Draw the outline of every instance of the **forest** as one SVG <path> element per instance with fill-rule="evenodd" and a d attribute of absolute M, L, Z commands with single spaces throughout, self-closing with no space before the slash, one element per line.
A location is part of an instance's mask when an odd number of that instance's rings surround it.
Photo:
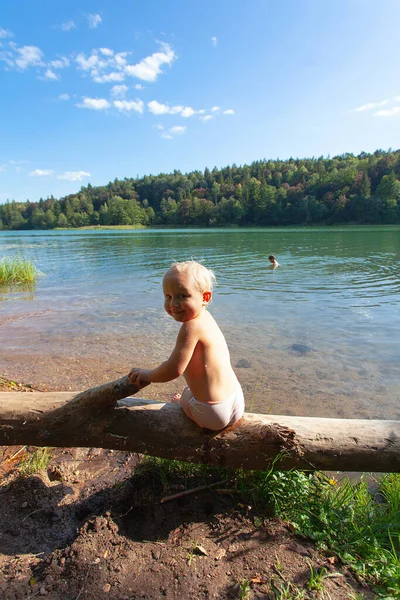
<path fill-rule="evenodd" d="M 353 223 L 358 224 L 400 224 L 400 150 L 378 150 L 373 153 L 362 153 L 356 156 L 348 153 L 333 157 L 279 160 L 260 160 L 248 165 L 208 169 L 183 174 L 179 170 L 169 174 L 148 175 L 143 177 L 116 179 L 106 185 L 95 187 L 89 184 L 76 193 L 57 199 L 52 196 L 36 201 L 17 202 L 12 200 L 0 205 L 0 229 L 7 230 L 74 228 L 90 226 L 161 226 L 184 227 L 247 226 L 274 226 Z"/>

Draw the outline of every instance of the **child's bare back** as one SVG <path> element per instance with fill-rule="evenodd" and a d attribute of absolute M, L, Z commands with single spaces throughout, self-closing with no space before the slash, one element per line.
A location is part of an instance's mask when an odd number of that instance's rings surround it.
<path fill-rule="evenodd" d="M 224 336 L 213 318 L 206 310 L 212 296 L 213 273 L 202 265 L 193 261 L 188 261 L 181 263 L 174 263 L 163 277 L 164 305 L 166 312 L 182 325 L 178 335 L 175 347 L 169 358 L 157 368 L 150 370 L 135 368 L 129 373 L 130 380 L 140 385 L 140 381 L 153 382 L 167 382 L 183 374 L 188 386 L 183 392 L 180 403 L 186 415 L 202 427 L 218 430 L 240 419 L 244 411 L 243 393 L 231 365 L 229 352 Z"/>

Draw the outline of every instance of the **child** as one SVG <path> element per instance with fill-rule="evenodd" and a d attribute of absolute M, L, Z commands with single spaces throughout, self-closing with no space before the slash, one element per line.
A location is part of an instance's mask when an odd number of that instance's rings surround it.
<path fill-rule="evenodd" d="M 167 360 L 153 370 L 134 368 L 129 373 L 130 382 L 140 386 L 140 382 L 168 382 L 183 374 L 187 385 L 181 396 L 175 397 L 187 416 L 201 427 L 213 430 L 219 430 L 235 423 L 243 416 L 244 410 L 243 392 L 231 365 L 229 351 L 224 337 L 215 320 L 206 309 L 212 298 L 212 284 L 215 279 L 213 272 L 195 261 L 188 261 L 173 264 L 163 277 L 164 307 L 166 312 L 181 324 L 174 350 Z"/>
<path fill-rule="evenodd" d="M 279 267 L 280 265 L 276 259 L 277 258 L 273 255 L 270 255 L 268 258 L 268 259 L 272 264 L 273 268 Z"/>

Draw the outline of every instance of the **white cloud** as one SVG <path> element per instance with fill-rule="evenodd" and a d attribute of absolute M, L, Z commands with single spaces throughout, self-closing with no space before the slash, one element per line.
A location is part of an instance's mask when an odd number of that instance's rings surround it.
<path fill-rule="evenodd" d="M 17 161 L 13 160 L 9 160 L 9 163 L 12 165 L 14 165 L 27 164 L 31 161 L 25 160 L 21 160 Z"/>
<path fill-rule="evenodd" d="M 169 107 L 168 105 L 160 103 L 155 100 L 148 102 L 147 106 L 150 112 L 156 115 L 169 114 L 177 114 L 183 111 L 183 106 L 177 106 Z"/>
<path fill-rule="evenodd" d="M 53 170 L 45 169 L 35 169 L 29 173 L 30 176 L 35 177 L 48 177 L 54 174 L 54 172 Z"/>
<path fill-rule="evenodd" d="M 60 180 L 76 181 L 80 181 L 86 177 L 90 177 L 91 174 L 89 172 L 81 171 L 66 171 L 62 173 L 58 174 L 53 170 L 49 169 L 35 169 L 29 173 L 30 176 L 35 177 L 50 177 L 52 176 Z"/>
<path fill-rule="evenodd" d="M 2 28 L 0 28 L 0 39 L 4 39 L 6 38 L 13 37 L 13 33 L 9 31 Z"/>
<path fill-rule="evenodd" d="M 173 135 L 178 134 L 183 134 L 186 130 L 186 126 L 174 126 L 169 129 L 169 133 Z"/>
<path fill-rule="evenodd" d="M 1 52 L 0 53 L 0 61 L 2 61 L 6 63 L 10 68 L 15 68 L 16 65 L 15 65 L 12 52 L 7 51 L 3 51 Z"/>
<path fill-rule="evenodd" d="M 186 126 L 174 126 L 169 129 L 166 131 L 162 131 L 164 128 L 162 125 L 156 125 L 155 128 L 161 130 L 162 132 L 161 134 L 161 138 L 166 139 L 172 139 L 177 135 L 182 135 L 186 130 Z"/>
<path fill-rule="evenodd" d="M 170 106 L 167 104 L 162 104 L 161 102 L 157 102 L 157 100 L 153 100 L 150 102 L 148 102 L 147 106 L 150 112 L 154 115 L 175 115 L 180 114 L 185 120 L 194 115 L 205 115 L 198 118 L 204 121 L 209 121 L 214 116 L 205 114 L 205 109 L 196 110 L 190 106 Z M 213 107 L 216 108 L 219 110 L 219 107 Z"/>
<path fill-rule="evenodd" d="M 20 69 L 25 69 L 31 66 L 41 66 L 43 65 L 42 61 L 43 53 L 38 47 L 34 46 L 24 46 L 19 48 L 14 44 L 12 44 L 12 47 L 19 56 L 19 57 L 15 59 L 15 63 Z"/>
<path fill-rule="evenodd" d="M 383 101 L 372 103 L 367 103 L 358 107 L 353 111 L 355 112 L 362 112 L 366 111 L 388 104 L 389 100 L 383 100 Z"/>
<path fill-rule="evenodd" d="M 83 53 L 78 54 L 75 60 L 78 64 L 78 68 L 84 71 L 91 71 L 95 69 L 102 69 L 108 66 L 109 62 L 105 60 L 103 60 L 98 56 L 97 51 L 93 51 L 93 53 L 87 59 Z"/>
<path fill-rule="evenodd" d="M 184 108 L 181 113 L 182 117 L 186 118 L 190 117 L 196 113 L 196 111 L 192 108 L 188 106 Z"/>
<path fill-rule="evenodd" d="M 61 58 L 51 61 L 50 60 L 49 67 L 50 67 L 54 69 L 62 69 L 67 67 L 71 64 L 70 63 L 69 59 L 65 57 L 59 57 Z"/>
<path fill-rule="evenodd" d="M 180 105 L 170 106 L 166 104 L 162 104 L 155 100 L 148 102 L 147 106 L 150 112 L 156 115 L 171 114 L 180 114 L 183 118 L 188 118 L 196 114 L 205 114 L 205 109 L 196 110 L 189 106 L 184 107 Z"/>
<path fill-rule="evenodd" d="M 100 48 L 99 50 L 103 55 L 108 56 L 113 56 L 114 54 L 113 50 L 112 50 L 108 48 Z"/>
<path fill-rule="evenodd" d="M 69 100 L 70 96 L 68 94 L 64 93 L 62 95 L 61 93 L 58 97 L 59 100 L 65 101 Z"/>
<path fill-rule="evenodd" d="M 126 57 L 128 53 L 122 52 L 114 55 L 112 50 L 105 48 L 93 49 L 91 55 L 87 57 L 84 53 L 80 53 L 75 57 L 75 61 L 78 65 L 78 69 L 88 73 L 96 83 L 105 83 L 123 81 L 125 78 L 124 70 L 126 62 Z"/>
<path fill-rule="evenodd" d="M 67 171 L 59 175 L 57 175 L 57 179 L 62 180 L 66 180 L 75 182 L 76 181 L 80 181 L 84 178 L 89 177 L 92 175 L 88 172 L 82 171 L 78 171 L 70 172 L 72 171 Z"/>
<path fill-rule="evenodd" d="M 124 68 L 127 75 L 136 77 L 145 81 L 152 82 L 156 81 L 158 75 L 162 73 L 161 66 L 165 64 L 170 65 L 176 57 L 175 53 L 172 49 L 169 44 L 162 44 L 162 52 L 153 53 L 152 55 L 147 57 L 135 65 L 128 65 Z"/>
<path fill-rule="evenodd" d="M 217 37 L 213 36 L 211 39 L 212 43 L 214 47 L 217 45 Z"/>
<path fill-rule="evenodd" d="M 87 16 L 88 24 L 90 29 L 94 29 L 98 27 L 98 26 L 102 21 L 102 19 L 100 15 L 98 14 L 88 14 Z"/>
<path fill-rule="evenodd" d="M 117 53 L 114 58 L 117 68 L 124 68 L 127 62 L 126 58 L 128 54 L 128 52 L 119 52 L 121 53 Z"/>
<path fill-rule="evenodd" d="M 93 81 L 97 83 L 105 83 L 123 81 L 124 79 L 124 74 L 120 72 L 110 72 L 112 73 L 101 75 L 97 75 L 93 77 Z"/>
<path fill-rule="evenodd" d="M 143 113 L 144 104 L 142 100 L 133 101 L 121 100 L 115 100 L 113 103 L 114 107 L 118 110 L 122 112 L 128 112 L 135 111 L 141 113 Z"/>
<path fill-rule="evenodd" d="M 48 68 L 45 72 L 43 78 L 49 80 L 58 80 L 60 79 L 59 75 L 58 75 Z"/>
<path fill-rule="evenodd" d="M 222 114 L 227 115 L 231 115 L 235 114 L 233 109 L 228 109 L 222 112 L 224 113 Z"/>
<path fill-rule="evenodd" d="M 377 111 L 378 112 L 373 113 L 373 116 L 382 117 L 390 117 L 395 115 L 400 114 L 400 106 L 397 106 L 390 109 Z"/>
<path fill-rule="evenodd" d="M 220 107 L 218 106 L 213 106 L 211 110 L 211 112 L 218 112 L 220 109 Z"/>
<path fill-rule="evenodd" d="M 144 89 L 144 86 L 141 84 L 137 84 L 133 87 L 135 87 L 135 89 L 140 90 Z"/>
<path fill-rule="evenodd" d="M 160 130 L 164 130 L 164 126 L 160 124 L 156 124 L 152 127 L 155 129 Z"/>
<path fill-rule="evenodd" d="M 94 98 L 84 97 L 82 102 L 83 103 L 75 105 L 81 108 L 85 108 L 93 110 L 104 110 L 110 107 L 111 106 L 109 102 L 105 99 L 100 99 Z"/>
<path fill-rule="evenodd" d="M 73 20 L 70 20 L 61 24 L 61 30 L 64 31 L 68 32 L 69 31 L 72 29 L 76 28 L 76 26 Z"/>
<path fill-rule="evenodd" d="M 138 77 L 148 81 L 155 81 L 162 70 L 164 64 L 170 65 L 176 57 L 174 52 L 168 44 L 161 44 L 161 51 L 153 54 L 134 65 L 128 65 L 129 52 L 114 53 L 113 49 L 105 47 L 93 49 L 90 55 L 80 52 L 72 57 L 59 56 L 46 64 L 43 60 L 43 52 L 37 46 L 24 46 L 20 48 L 13 42 L 9 42 L 9 50 L 0 52 L 0 59 L 7 63 L 10 68 L 26 69 L 30 66 L 38 66 L 46 68 L 42 79 L 56 79 L 55 71 L 68 67 L 73 60 L 78 70 L 89 76 L 95 83 L 114 83 L 121 82 L 129 75 Z M 137 83 L 135 89 L 143 89 L 144 85 Z"/>
<path fill-rule="evenodd" d="M 111 88 L 110 93 L 111 97 L 119 98 L 124 98 L 126 93 L 128 90 L 128 86 L 124 85 L 115 85 Z"/>
<path fill-rule="evenodd" d="M 23 171 L 23 167 L 20 165 L 23 165 L 29 163 L 29 161 L 25 160 L 13 161 L 15 160 L 9 160 L 8 163 L 3 163 L 0 167 L 0 172 L 4 172 L 11 168 L 16 172 L 20 172 Z"/>

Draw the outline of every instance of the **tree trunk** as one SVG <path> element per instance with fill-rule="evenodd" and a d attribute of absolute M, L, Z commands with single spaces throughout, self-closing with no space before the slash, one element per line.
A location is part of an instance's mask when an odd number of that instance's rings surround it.
<path fill-rule="evenodd" d="M 127 377 L 77 394 L 67 392 L 0 393 L 0 446 L 21 444 L 56 447 L 98 447 L 130 451 L 176 460 L 235 468 L 256 469 L 268 469 L 272 464 L 281 469 L 295 468 L 313 470 L 400 472 L 400 421 L 354 420 L 246 414 L 240 422 L 219 432 L 202 429 L 188 419 L 178 405 L 125 397 L 138 392 L 137 386 L 129 384 Z"/>

